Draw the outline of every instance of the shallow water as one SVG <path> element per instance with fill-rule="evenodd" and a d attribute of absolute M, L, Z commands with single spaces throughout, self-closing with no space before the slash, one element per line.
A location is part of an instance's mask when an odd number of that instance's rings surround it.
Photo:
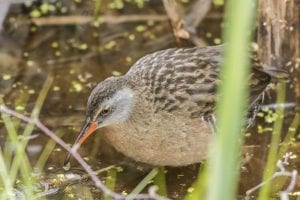
<path fill-rule="evenodd" d="M 103 24 L 98 27 L 91 25 L 48 26 L 38 27 L 28 23 L 28 15 L 40 5 L 36 4 L 28 9 L 18 5 L 11 8 L 10 13 L 7 17 L 4 26 L 5 31 L 2 35 L 0 54 L 6 58 L 0 61 L 2 77 L 0 85 L 6 104 L 20 112 L 30 113 L 35 104 L 36 99 L 42 85 L 48 76 L 53 76 L 54 80 L 41 111 L 40 120 L 52 130 L 62 135 L 63 140 L 71 144 L 79 132 L 84 119 L 86 102 L 92 87 L 102 80 L 112 75 L 124 74 L 137 59 L 148 53 L 158 50 L 176 46 L 168 21 L 155 21 L 115 24 Z M 150 171 L 152 167 L 141 163 L 137 163 L 125 157 L 101 140 L 101 129 L 89 139 L 80 149 L 80 153 L 94 170 L 112 165 L 121 166 L 122 170 L 118 172 L 115 191 L 129 193 L 143 178 Z M 264 119 L 258 117 L 256 125 L 248 130 L 245 145 L 246 163 L 242 165 L 241 179 L 239 185 L 239 194 L 242 199 L 245 192 L 260 182 L 267 154 L 268 145 L 270 141 L 270 130 L 259 133 L 257 125 L 265 127 L 272 127 L 272 124 L 265 123 Z M 193 165 L 185 167 L 175 168 L 166 167 L 167 186 L 169 197 L 173 199 L 181 199 L 197 176 L 199 165 Z M 65 187 L 69 184 L 60 184 L 60 190 L 47 196 L 50 199 L 73 199 L 84 198 L 90 190 L 95 199 L 100 199 L 99 192 L 88 179 L 83 181 L 72 182 L 71 186 Z M 199 27 L 198 34 L 208 45 L 219 43 L 222 17 L 222 8 L 213 8 L 208 17 Z M 141 8 L 127 2 L 123 10 L 105 9 L 104 14 L 112 14 L 120 16 L 127 14 L 165 14 L 160 1 L 154 1 Z M 66 153 L 60 147 L 56 147 L 48 159 L 43 173 L 45 176 L 44 180 L 50 180 L 54 175 L 66 173 L 62 170 L 62 164 Z M 34 130 L 36 137 L 30 140 L 27 150 L 30 160 L 35 163 L 45 145 L 49 139 L 39 130 Z M 93 15 L 93 5 L 89 3 L 75 3 L 71 1 L 64 1 L 63 5 L 68 8 L 71 15 Z M 300 149 L 297 140 L 291 150 L 295 155 L 291 161 L 290 169 L 297 169 L 300 165 L 298 156 Z M 282 138 L 285 134 L 295 114 L 294 108 L 290 108 L 286 111 Z M 83 175 L 84 173 L 78 164 L 72 160 L 72 173 Z M 266 104 L 274 103 L 274 92 L 270 92 L 270 97 L 267 97 Z M 289 89 L 288 102 L 295 102 L 293 91 Z M 1 138 L 5 138 L 6 132 L 1 123 L 0 130 Z M 105 180 L 107 174 L 103 173 L 100 177 Z M 55 12 L 51 15 L 61 15 Z M 102 5 L 108 5 L 107 1 Z M 300 190 L 298 184 L 296 190 Z M 5 144 L 2 139 L 1 144 Z"/>

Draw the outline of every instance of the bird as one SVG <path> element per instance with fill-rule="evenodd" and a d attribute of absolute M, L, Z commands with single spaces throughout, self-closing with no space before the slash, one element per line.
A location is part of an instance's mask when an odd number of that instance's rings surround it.
<path fill-rule="evenodd" d="M 213 137 L 215 125 L 214 111 L 218 95 L 217 88 L 220 83 L 220 66 L 223 60 L 222 55 L 225 45 L 185 48 L 173 48 L 157 51 L 140 58 L 129 70 L 125 75 L 117 77 L 110 77 L 99 83 L 92 91 L 88 99 L 86 119 L 82 128 L 74 144 L 78 147 L 91 135 L 98 129 L 102 129 L 103 138 L 118 151 L 125 155 L 137 161 L 155 166 L 184 166 L 200 162 L 206 158 L 208 149 Z M 266 69 L 256 58 L 252 60 L 252 66 L 248 81 L 250 92 L 248 102 L 249 102 L 247 120 L 246 124 L 251 125 L 263 101 L 264 92 L 273 79 L 279 77 L 282 71 L 272 68 Z M 64 164 L 69 163 L 71 157 L 69 153 L 65 160 Z"/>

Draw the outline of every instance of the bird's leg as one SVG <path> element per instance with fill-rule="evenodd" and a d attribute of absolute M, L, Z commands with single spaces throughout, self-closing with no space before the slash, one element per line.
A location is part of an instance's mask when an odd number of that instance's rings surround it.
<path fill-rule="evenodd" d="M 202 119 L 208 123 L 210 127 L 213 134 L 216 134 L 217 130 L 216 123 L 216 119 L 214 114 L 209 114 L 211 115 L 203 116 Z"/>
<path fill-rule="evenodd" d="M 254 121 L 258 112 L 259 112 L 264 101 L 264 93 L 262 93 L 250 106 L 248 113 L 247 119 L 248 119 L 246 123 L 246 128 L 250 128 L 254 123 Z"/>

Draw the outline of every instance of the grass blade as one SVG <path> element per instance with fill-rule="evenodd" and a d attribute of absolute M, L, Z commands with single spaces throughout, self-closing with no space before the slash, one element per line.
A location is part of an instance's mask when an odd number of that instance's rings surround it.
<path fill-rule="evenodd" d="M 47 94 L 53 81 L 53 77 L 49 75 L 43 86 L 41 92 L 40 92 L 34 108 L 32 112 L 31 117 L 33 120 L 37 120 L 41 109 Z M 25 149 L 28 142 L 27 138 L 31 135 L 35 125 L 32 123 L 28 123 L 25 128 L 23 135 L 24 139 L 22 141 L 20 145 L 21 150 L 25 152 Z M 23 157 L 21 156 L 16 155 L 11 166 L 11 171 L 14 172 L 18 170 L 19 168 L 22 170 L 22 168 L 20 168 L 20 164 L 23 162 Z M 11 175 L 11 177 L 15 177 L 17 175 L 15 174 L 13 175 Z"/>
<path fill-rule="evenodd" d="M 199 169 L 198 175 L 197 179 L 193 184 L 188 190 L 188 192 L 185 197 L 185 200 L 196 200 L 203 199 L 205 195 L 205 192 L 207 188 L 207 180 L 208 176 L 206 164 L 204 163 L 202 163 Z"/>
<path fill-rule="evenodd" d="M 158 173 L 158 168 L 153 168 L 155 169 L 152 169 L 144 179 L 134 188 L 130 194 L 129 193 L 130 198 L 126 198 L 126 200 L 129 200 L 134 199 L 134 195 L 136 195 L 140 193 L 149 183 Z"/>
<path fill-rule="evenodd" d="M 5 200 L 6 199 L 14 200 L 15 198 L 14 194 L 13 193 L 13 184 L 9 176 L 8 170 L 3 156 L 2 150 L 0 147 L 0 177 L 4 187 L 4 192 L 1 192 L 1 199 Z"/>
<path fill-rule="evenodd" d="M 210 155 L 208 163 L 208 171 L 209 177 L 207 200 L 231 199 L 235 199 L 239 174 L 240 155 L 243 138 L 241 131 L 244 124 L 246 101 L 248 95 L 247 82 L 249 67 L 248 48 L 251 36 L 251 30 L 254 24 L 255 8 L 255 2 L 251 0 L 228 0 L 226 3 L 226 20 L 224 37 L 227 44 L 224 54 L 224 62 L 221 68 L 221 83 L 219 89 L 219 97 L 217 104 L 216 116 L 217 120 L 217 133 L 210 150 Z"/>
<path fill-rule="evenodd" d="M 295 139 L 295 135 L 297 132 L 298 127 L 299 129 L 300 117 L 300 113 L 296 113 L 296 114 L 293 120 L 291 125 L 288 130 L 288 132 L 283 142 L 282 143 L 281 148 L 280 146 L 278 155 L 277 160 L 282 159 L 282 158 L 286 152 L 287 154 L 288 149 Z"/>
<path fill-rule="evenodd" d="M 281 132 L 283 123 L 284 109 L 283 107 L 278 107 L 276 111 L 277 115 L 277 119 L 274 123 L 274 127 L 273 129 L 271 142 L 268 154 L 267 163 L 265 168 L 263 177 L 263 181 L 267 180 L 273 175 L 277 168 L 276 164 L 278 157 L 278 147 L 280 142 Z M 269 197 L 271 189 L 271 182 L 267 182 L 261 189 L 259 193 L 258 200 L 265 200 L 269 199 Z M 284 83 L 280 83 L 279 82 L 278 87 L 277 103 L 283 103 L 285 99 L 285 85 Z"/>
<path fill-rule="evenodd" d="M 5 113 L 1 112 L 1 116 L 3 120 L 5 126 L 7 130 L 9 139 L 10 139 L 11 143 L 15 149 L 15 156 L 13 159 L 14 162 L 16 158 L 21 158 L 21 160 L 19 160 L 20 166 L 20 168 L 10 168 L 9 171 L 9 175 L 8 177 L 10 182 L 14 183 L 17 177 L 17 176 L 19 169 L 21 170 L 21 174 L 23 178 L 24 185 L 29 186 L 27 191 L 26 189 L 25 194 L 27 198 L 32 198 L 33 196 L 33 191 L 31 187 L 30 187 L 32 184 L 30 172 L 31 172 L 31 166 L 26 153 L 27 152 L 23 151 L 21 142 L 19 141 L 17 133 L 13 123 L 10 117 Z M 0 98 L 0 103 L 3 104 L 3 100 L 1 99 Z"/>
<path fill-rule="evenodd" d="M 117 177 L 117 170 L 116 168 L 112 168 L 108 170 L 107 173 L 107 177 L 105 183 L 107 187 L 113 191 L 114 191 L 115 185 L 116 185 Z M 104 200 L 111 200 L 113 199 L 109 196 L 104 196 Z"/>
<path fill-rule="evenodd" d="M 158 186 L 158 189 L 157 193 L 162 196 L 167 196 L 167 190 L 166 179 L 165 168 L 163 167 L 159 167 L 158 170 L 158 174 L 154 177 L 153 182 L 154 180 L 154 184 Z"/>
<path fill-rule="evenodd" d="M 56 145 L 56 142 L 52 140 L 48 140 L 50 141 L 45 145 L 43 150 L 38 159 L 35 165 L 34 169 L 36 169 L 40 171 L 42 171 L 48 159 Z M 62 130 L 58 130 L 57 132 L 57 136 L 60 137 L 62 137 L 65 133 L 66 132 Z"/>

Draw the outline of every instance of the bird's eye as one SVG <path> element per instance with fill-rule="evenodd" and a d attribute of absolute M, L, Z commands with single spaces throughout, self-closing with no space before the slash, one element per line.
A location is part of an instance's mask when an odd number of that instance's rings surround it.
<path fill-rule="evenodd" d="M 111 109 L 109 108 L 105 108 L 107 109 L 103 109 L 100 114 L 103 116 L 104 116 L 108 115 L 111 111 Z"/>

